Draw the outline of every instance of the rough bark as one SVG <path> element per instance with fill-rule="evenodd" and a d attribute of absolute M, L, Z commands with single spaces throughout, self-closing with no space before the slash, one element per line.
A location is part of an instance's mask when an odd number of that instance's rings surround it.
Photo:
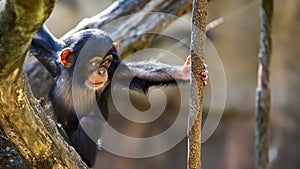
<path fill-rule="evenodd" d="M 255 144 L 255 169 L 267 169 L 269 164 L 269 160 L 268 156 L 270 139 L 269 132 L 269 124 L 270 102 L 270 90 L 269 85 L 270 77 L 269 79 L 270 70 L 269 66 L 270 64 L 271 52 L 272 48 L 271 33 L 272 24 L 273 6 L 273 0 L 262 0 L 260 10 L 261 24 L 260 47 L 259 56 L 258 54 L 259 61 L 258 80 L 258 84 L 256 92 L 256 118 L 255 137 L 256 135 Z"/>
<path fill-rule="evenodd" d="M 206 27 L 207 5 L 207 0 L 194 0 L 193 6 L 192 19 L 192 24 L 191 47 L 191 70 L 192 74 L 191 83 L 191 95 L 190 102 L 189 123 L 188 130 L 189 128 L 188 141 L 189 145 L 188 162 L 188 169 L 201 169 L 201 132 L 202 114 L 203 98 L 204 94 L 203 83 L 201 77 L 201 72 L 203 71 L 204 57 L 205 46 L 206 34 Z"/>
<path fill-rule="evenodd" d="M 26 53 L 33 35 L 49 16 L 55 3 L 55 0 L 47 0 L 43 1 L 35 0 L 23 1 L 19 0 L 1 1 L 0 26 L 1 24 L 0 33 L 0 67 L 0 126 L 3 130 L 5 134 L 9 139 L 14 144 L 24 157 L 26 161 L 27 167 L 34 168 L 46 167 L 61 168 L 67 167 L 72 168 L 81 168 L 85 166 L 72 150 L 67 150 L 69 147 L 65 145 L 63 140 L 55 129 L 57 129 L 47 119 L 46 115 L 42 113 L 38 102 L 35 102 L 28 88 L 27 81 L 22 71 Z"/>

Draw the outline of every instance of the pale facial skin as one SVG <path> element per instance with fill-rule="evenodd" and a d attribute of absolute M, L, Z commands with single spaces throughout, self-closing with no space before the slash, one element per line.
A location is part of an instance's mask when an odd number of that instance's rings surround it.
<path fill-rule="evenodd" d="M 85 83 L 87 87 L 93 90 L 97 90 L 103 87 L 104 87 L 105 83 L 106 82 L 108 78 L 108 74 L 107 70 L 109 67 L 112 61 L 113 57 L 112 55 L 107 55 L 109 56 L 101 57 L 97 56 L 93 58 L 89 61 L 89 66 L 92 70 L 92 72 L 88 77 Z"/>

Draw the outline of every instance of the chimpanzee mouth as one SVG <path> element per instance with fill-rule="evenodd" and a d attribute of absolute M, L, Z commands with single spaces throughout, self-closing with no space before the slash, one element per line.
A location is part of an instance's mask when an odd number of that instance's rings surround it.
<path fill-rule="evenodd" d="M 87 83 L 90 87 L 96 88 L 101 86 L 103 83 L 104 82 L 93 82 L 88 80 Z"/>

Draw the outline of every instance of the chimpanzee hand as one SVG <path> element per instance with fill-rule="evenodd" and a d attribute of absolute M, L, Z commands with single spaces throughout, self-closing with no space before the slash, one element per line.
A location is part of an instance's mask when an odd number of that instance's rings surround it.
<path fill-rule="evenodd" d="M 186 81 L 190 80 L 190 71 L 191 65 L 190 61 L 191 63 L 190 59 L 191 59 L 189 55 L 188 58 L 186 60 L 185 64 L 183 65 L 182 74 L 181 76 L 182 80 L 186 80 Z M 201 73 L 203 84 L 205 86 L 207 86 L 208 75 L 207 66 L 208 65 L 204 64 L 203 67 L 205 70 L 204 69 Z"/>

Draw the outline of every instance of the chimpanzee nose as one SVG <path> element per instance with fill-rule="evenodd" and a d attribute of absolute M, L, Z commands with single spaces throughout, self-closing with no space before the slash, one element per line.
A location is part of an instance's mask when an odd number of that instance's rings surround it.
<path fill-rule="evenodd" d="M 105 70 L 102 68 L 100 68 L 98 72 L 99 75 L 103 76 L 105 74 Z"/>

